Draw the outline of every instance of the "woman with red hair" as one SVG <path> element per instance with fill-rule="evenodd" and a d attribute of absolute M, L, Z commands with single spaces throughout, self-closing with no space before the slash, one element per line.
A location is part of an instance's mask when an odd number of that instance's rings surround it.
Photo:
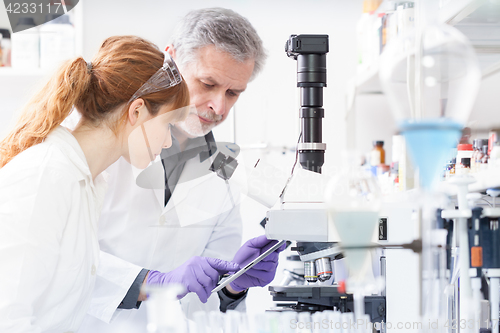
<path fill-rule="evenodd" d="M 81 57 L 65 63 L 46 85 L 25 108 L 14 127 L 0 143 L 0 331 L 30 332 L 51 331 L 63 332 L 77 330 L 88 308 L 99 265 L 99 247 L 97 235 L 97 224 L 105 189 L 102 172 L 121 157 L 139 168 L 145 168 L 163 148 L 171 145 L 169 123 L 184 120 L 189 99 L 188 88 L 172 59 L 153 44 L 141 38 L 131 36 L 109 37 L 89 64 Z M 60 124 L 75 108 L 81 115 L 81 119 L 72 133 Z"/>

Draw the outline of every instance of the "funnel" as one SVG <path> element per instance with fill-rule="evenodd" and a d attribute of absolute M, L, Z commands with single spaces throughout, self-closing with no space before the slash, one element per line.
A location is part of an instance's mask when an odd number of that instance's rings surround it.
<path fill-rule="evenodd" d="M 427 120 L 419 122 L 406 122 L 400 125 L 400 128 L 405 137 L 407 146 L 414 164 L 419 170 L 420 181 L 423 188 L 428 190 L 432 189 L 433 184 L 436 184 L 439 178 L 445 164 L 451 148 L 455 147 L 461 135 L 462 125 L 454 121 L 441 119 L 435 120 Z"/>
<path fill-rule="evenodd" d="M 391 105 L 391 109 L 405 138 L 413 163 L 420 171 L 420 179 L 423 190 L 421 204 L 424 218 L 419 221 L 423 247 L 420 256 L 422 273 L 421 278 L 422 285 L 440 283 L 436 278 L 436 272 L 447 266 L 435 261 L 435 250 L 431 236 L 434 226 L 430 213 L 432 209 L 430 202 L 432 188 L 445 164 L 449 149 L 455 146 L 472 109 L 481 79 L 481 73 L 475 53 L 469 41 L 456 28 L 441 24 L 430 24 L 423 26 L 418 25 L 418 30 L 391 41 L 387 46 L 381 58 L 380 77 L 382 85 Z M 461 270 L 460 289 L 460 319 L 466 322 L 471 317 L 468 308 L 473 301 L 468 291 L 471 290 L 469 273 L 466 269 L 469 265 L 468 248 L 461 245 L 459 258 Z M 421 298 L 426 299 L 421 308 L 422 319 L 442 319 L 447 315 L 443 312 L 432 311 L 441 305 L 430 302 L 423 288 Z M 461 244 L 468 244 L 467 219 L 457 219 L 457 229 Z M 428 0 L 420 3 L 434 4 L 437 2 Z"/>
<path fill-rule="evenodd" d="M 424 189 L 431 189 L 444 165 L 450 148 L 455 147 L 472 108 L 481 81 L 481 72 L 473 49 L 466 37 L 453 27 L 441 24 L 431 24 L 422 28 L 419 35 L 414 31 L 391 42 L 382 55 L 380 73 L 381 83 L 390 103 L 393 113 L 406 140 L 414 165 L 419 168 L 421 184 Z"/>
<path fill-rule="evenodd" d="M 378 224 L 378 211 L 333 211 L 330 215 L 330 219 L 334 226 L 341 240 L 341 246 L 345 248 L 343 251 L 346 259 L 346 263 L 349 270 L 349 277 L 353 282 L 362 283 L 366 274 L 371 267 L 371 261 L 370 250 L 365 248 L 349 249 L 355 247 L 363 247 L 371 244 Z"/>
<path fill-rule="evenodd" d="M 329 227 L 335 228 L 340 238 L 342 247 L 346 247 L 344 252 L 349 272 L 349 278 L 360 282 L 365 275 L 370 257 L 370 252 L 366 247 L 371 244 L 378 222 L 378 213 L 381 205 L 380 192 L 376 180 L 370 172 L 361 168 L 357 154 L 344 154 L 344 167 L 342 171 L 332 178 L 327 187 L 326 194 L 326 200 L 328 207 Z M 348 249 L 353 247 L 365 247 L 364 248 Z"/>
<path fill-rule="evenodd" d="M 343 169 L 328 183 L 326 191 L 326 201 L 328 209 L 329 227 L 335 228 L 340 240 L 349 273 L 347 287 L 349 292 L 353 292 L 354 306 L 354 313 L 357 320 L 365 316 L 364 303 L 364 296 L 365 284 L 370 281 L 366 279 L 371 260 L 369 247 L 378 224 L 378 215 L 381 205 L 381 197 L 379 187 L 372 173 L 361 168 L 359 154 L 353 153 L 343 153 Z"/>

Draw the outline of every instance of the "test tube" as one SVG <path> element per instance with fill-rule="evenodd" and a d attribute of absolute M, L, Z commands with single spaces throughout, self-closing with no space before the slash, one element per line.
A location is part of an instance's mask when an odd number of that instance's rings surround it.
<path fill-rule="evenodd" d="M 223 333 L 224 323 L 224 314 L 218 311 L 213 311 L 209 313 L 208 318 L 209 326 L 211 330 L 211 333 Z"/>
<path fill-rule="evenodd" d="M 241 318 L 240 312 L 233 310 L 229 310 L 225 313 L 224 318 L 224 332 L 229 333 L 238 333 L 240 324 Z"/>
<path fill-rule="evenodd" d="M 209 322 L 207 314 L 207 312 L 203 311 L 198 311 L 193 314 L 194 327 L 195 325 L 196 329 L 196 333 L 210 333 L 209 326 Z"/>
<path fill-rule="evenodd" d="M 280 314 L 279 319 L 279 332 L 282 333 L 296 333 L 297 330 L 295 326 L 299 323 L 298 322 L 297 313 L 293 311 L 285 311 Z"/>

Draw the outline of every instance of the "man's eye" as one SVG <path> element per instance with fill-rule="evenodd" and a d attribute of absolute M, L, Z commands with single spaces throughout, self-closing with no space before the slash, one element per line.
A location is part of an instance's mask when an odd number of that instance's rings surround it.
<path fill-rule="evenodd" d="M 213 87 L 213 85 L 202 82 L 203 86 L 207 87 L 205 88 L 209 88 Z"/>
<path fill-rule="evenodd" d="M 228 90 L 227 93 L 229 96 L 234 97 L 238 96 L 238 94 L 230 90 Z"/>

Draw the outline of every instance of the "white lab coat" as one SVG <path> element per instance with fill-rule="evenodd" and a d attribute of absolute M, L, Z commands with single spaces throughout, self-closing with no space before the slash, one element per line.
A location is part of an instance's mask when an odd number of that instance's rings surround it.
<path fill-rule="evenodd" d="M 62 127 L 58 127 L 50 133 L 44 142 L 30 148 L 18 155 L 0 170 L 0 332 L 68 332 L 77 330 L 87 311 L 95 282 L 99 251 L 97 236 L 97 223 L 105 190 L 105 182 L 101 175 L 93 181 L 84 154 L 77 141 L 69 131 Z"/>
<path fill-rule="evenodd" d="M 239 192 L 233 186 L 229 194 L 227 184 L 213 172 L 191 180 L 193 174 L 200 174 L 199 167 L 207 170 L 211 162 L 209 158 L 202 164 L 198 156 L 187 161 L 177 185 L 166 207 L 164 207 L 164 171 L 158 156 L 156 167 L 148 169 L 155 189 L 146 189 L 136 186 L 134 168 L 122 158 L 108 169 L 109 185 L 99 225 L 99 240 L 102 252 L 98 278 L 90 310 L 80 331 L 93 333 L 104 332 L 146 332 L 146 302 L 137 310 L 122 310 L 117 308 L 140 270 L 144 268 L 168 272 L 176 268 L 193 256 L 205 256 L 231 260 L 241 244 L 242 225 L 239 210 Z M 200 309 L 218 311 L 219 303 L 218 295 L 212 295 L 207 304 L 202 304 L 195 293 L 189 293 L 181 302 L 186 315 L 189 316 Z"/>

